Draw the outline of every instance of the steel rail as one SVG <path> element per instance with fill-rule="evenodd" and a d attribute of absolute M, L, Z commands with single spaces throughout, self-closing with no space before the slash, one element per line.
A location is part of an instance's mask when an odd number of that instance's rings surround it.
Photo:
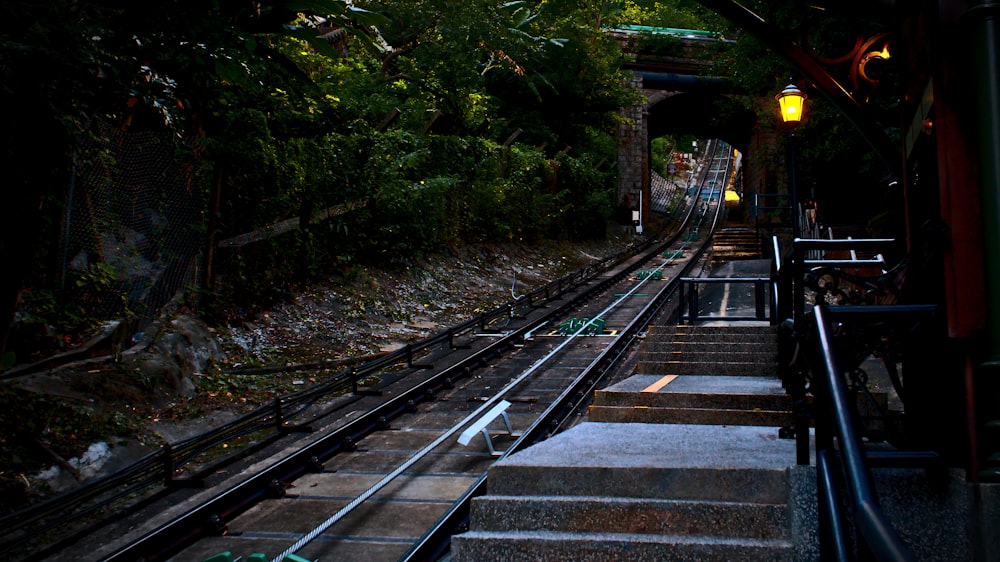
<path fill-rule="evenodd" d="M 351 389 L 359 380 L 405 361 L 411 364 L 413 355 L 447 342 L 452 346 L 455 337 L 486 326 L 500 318 L 509 318 L 518 307 L 537 307 L 541 303 L 560 297 L 617 264 L 622 263 L 649 246 L 647 241 L 582 267 L 519 298 L 404 348 L 366 362 L 307 389 L 278 398 L 226 424 L 181 442 L 165 445 L 118 472 L 99 479 L 14 513 L 0 517 L 0 525 L 6 538 L 0 545 L 0 553 L 10 552 L 41 534 L 75 521 L 137 493 L 147 492 L 147 501 L 161 497 L 177 487 L 188 487 L 199 484 L 207 474 L 280 438 L 285 432 L 309 428 L 302 426 L 290 426 L 285 423 L 301 415 L 317 400 L 338 391 Z M 180 468 L 203 452 L 237 437 L 270 429 L 278 430 L 250 448 L 224 458 L 183 479 L 174 477 Z M 92 526 L 64 540 L 68 542 L 93 529 Z M 164 489 L 150 492 L 148 488 L 163 483 Z"/>
<path fill-rule="evenodd" d="M 212 432 L 209 440 L 195 438 L 168 447 L 149 455 L 145 469 L 162 475 L 165 468 L 155 466 L 156 459 L 169 458 L 165 465 L 171 469 L 176 466 L 172 454 L 180 452 L 179 460 L 191 459 L 199 453 L 232 437 L 274 427 L 279 429 L 278 435 L 272 436 L 270 440 L 276 439 L 286 427 L 283 422 L 304 411 L 303 402 L 312 401 L 329 393 L 333 387 L 345 388 L 362 377 L 399 363 L 404 359 L 411 363 L 413 353 L 447 342 L 452 346 L 456 335 L 483 328 L 497 319 L 513 315 L 517 307 L 537 307 L 537 302 L 551 300 L 577 288 L 591 278 L 639 253 L 654 244 L 650 241 L 637 245 L 584 267 L 499 307 L 491 312 L 485 313 L 399 351 L 376 359 L 335 377 L 332 383 L 322 383 L 299 393 L 276 399 L 274 403 L 242 417 L 228 425 Z M 400 401 L 392 402 L 372 416 L 361 419 L 353 426 L 355 435 L 348 435 L 345 429 L 343 440 L 346 448 L 366 432 L 356 428 L 366 423 L 369 431 L 386 423 L 386 415 L 397 415 L 424 399 L 420 393 L 431 391 L 432 381 L 416 386 L 408 396 L 414 397 L 400 408 Z M 316 465 L 314 452 L 323 452 L 332 455 L 343 448 L 329 445 L 332 440 L 326 440 L 326 446 L 313 447 L 295 458 L 307 459 L 306 465 Z M 686 215 L 673 238 L 648 254 L 651 256 L 675 241 L 692 218 L 695 205 L 689 205 Z M 289 478 L 292 474 L 273 470 L 267 472 L 267 476 L 275 477 L 264 487 L 265 493 L 274 493 L 273 482 Z M 214 509 L 216 513 L 206 514 L 213 528 L 217 526 L 220 515 L 236 511 L 243 502 L 236 502 L 236 506 L 225 509 Z M 505 344 L 498 341 L 472 357 L 486 356 Z M 298 407 L 299 411 L 282 416 L 283 407 Z M 462 369 L 470 369 L 477 359 L 462 362 Z M 438 376 L 434 380 L 444 379 L 444 386 L 451 383 L 447 376 Z M 619 277 L 636 268 L 636 264 L 621 273 Z M 107 487 L 121 484 L 116 481 L 105 483 Z M 694 201 L 700 201 L 700 186 Z M 258 489 L 251 497 L 259 497 L 261 493 Z M 185 536 L 185 532 L 178 532 L 177 537 Z M 260 410 L 268 410 L 262 416 Z M 515 334 L 509 341 L 519 337 Z"/>
<path fill-rule="evenodd" d="M 530 376 L 560 353 L 591 326 L 589 322 L 584 324 L 577 330 L 506 385 L 465 418 L 444 432 L 440 436 L 413 455 L 397 468 L 370 487 L 340 510 L 315 528 L 305 534 L 291 546 L 274 558 L 271 562 L 281 562 L 287 555 L 295 553 L 395 479 L 411 466 L 429 454 L 447 439 L 478 418 Z M 641 287 L 652 279 L 646 278 L 641 280 L 617 300 L 595 316 L 601 318 L 620 306 Z M 618 334 L 582 374 L 587 374 L 600 362 L 623 334 Z M 661 269 L 673 261 L 672 257 L 655 269 Z M 658 293 L 662 294 L 667 287 L 662 287 Z M 510 453 L 508 449 L 500 458 Z"/>
<path fill-rule="evenodd" d="M 347 515 L 402 474 L 409 468 L 421 460 L 452 436 L 476 420 L 530 376 L 560 353 L 591 326 L 589 322 L 583 324 L 578 330 L 564 339 L 555 347 L 498 391 L 462 420 L 447 430 L 384 477 L 319 525 L 306 533 L 291 546 L 272 559 L 272 562 L 281 562 L 286 556 L 297 552 L 331 526 Z M 619 306 L 650 279 L 646 278 L 642 280 L 615 302 L 596 315 L 597 319 L 602 317 Z"/>
<path fill-rule="evenodd" d="M 448 386 L 452 381 L 468 376 L 478 364 L 518 341 L 523 341 L 525 335 L 558 316 L 570 311 L 585 299 L 604 290 L 639 267 L 642 259 L 588 288 L 577 298 L 550 309 L 538 318 L 492 342 L 483 348 L 358 418 L 353 422 L 318 440 L 247 480 L 216 496 L 187 514 L 152 531 L 132 544 L 110 555 L 105 560 L 132 560 L 143 558 L 148 562 L 163 559 L 178 552 L 181 545 L 190 543 L 195 538 L 218 532 L 219 521 L 225 521 L 243 512 L 259 500 L 276 491 L 273 483 L 291 481 L 319 467 L 319 463 L 339 452 L 350 450 L 352 444 L 387 424 L 388 420 L 410 410 L 438 389 Z M 668 244 L 664 243 L 648 254 L 647 258 L 654 256 Z"/>
<path fill-rule="evenodd" d="M 695 268 L 710 244 L 724 206 L 720 197 L 709 234 L 682 270 L 664 285 L 619 333 L 605 349 L 593 360 L 499 458 L 505 457 L 543 440 L 560 431 L 564 423 L 589 400 L 589 396 L 601 382 L 615 362 L 612 357 L 624 353 L 649 321 L 659 314 L 679 287 L 680 279 Z M 450 537 L 467 526 L 472 499 L 486 492 L 487 475 L 483 474 L 439 519 L 433 526 L 398 562 L 421 562 L 437 560 L 450 548 Z M 668 247 L 677 241 L 684 230 L 683 226 L 659 249 Z M 657 269 L 662 269 L 673 261 L 671 257 Z M 693 211 L 689 211 L 684 224 L 690 220 Z M 700 197 L 700 188 L 694 197 L 696 202 Z"/>
<path fill-rule="evenodd" d="M 615 363 L 610 358 L 621 353 L 628 347 L 648 321 L 660 311 L 678 287 L 679 275 L 666 283 L 651 300 L 613 339 L 604 350 L 583 369 L 567 387 L 500 457 L 500 459 L 541 441 L 560 431 L 562 426 L 588 399 L 589 393 L 598 386 L 605 376 L 608 368 Z M 472 498 L 485 494 L 487 477 L 484 473 L 439 519 L 435 525 L 401 558 L 400 562 L 419 562 L 438 559 L 449 548 L 450 536 L 467 526 Z M 708 245 L 707 241 L 702 245 L 694 259 L 690 260 L 680 274 L 685 274 L 695 267 L 700 256 Z"/>
<path fill-rule="evenodd" d="M 427 399 L 428 394 L 466 376 L 486 357 L 498 354 L 500 350 L 519 341 L 542 325 L 574 308 L 585 299 L 602 291 L 626 276 L 676 241 L 693 215 L 694 205 L 691 205 L 683 224 L 669 240 L 658 245 L 644 257 L 584 291 L 579 298 L 562 304 L 450 367 L 363 415 L 351 423 L 320 439 L 231 489 L 221 493 L 189 513 L 152 531 L 134 543 L 109 556 L 106 560 L 133 560 L 141 557 L 150 562 L 175 554 L 183 544 L 190 543 L 195 538 L 218 533 L 219 524 L 236 516 L 264 497 L 277 491 L 274 483 L 292 481 L 311 470 L 318 470 L 321 462 L 340 452 L 350 449 L 353 443 L 386 425 L 388 420 L 410 410 L 418 403 Z M 475 319 L 463 324 L 464 327 L 479 326 Z M 387 356 L 375 362 L 389 362 Z M 531 300 L 523 298 L 518 302 Z"/>

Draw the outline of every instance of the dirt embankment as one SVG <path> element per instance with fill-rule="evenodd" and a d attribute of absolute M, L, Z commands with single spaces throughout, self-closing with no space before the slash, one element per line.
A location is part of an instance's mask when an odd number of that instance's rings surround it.
<path fill-rule="evenodd" d="M 0 436 L 0 456 L 7 470 L 0 475 L 0 487 L 7 491 L 0 512 L 14 510 L 89 477 L 102 475 L 158 447 L 207 430 L 281 394 L 302 389 L 322 375 L 285 374 L 235 375 L 231 372 L 247 366 L 286 365 L 371 355 L 416 341 L 506 302 L 515 294 L 523 293 L 624 248 L 631 240 L 626 238 L 580 243 L 548 243 L 528 247 L 513 245 L 478 245 L 447 252 L 392 269 L 355 268 L 341 278 L 303 289 L 295 298 L 232 326 L 207 326 L 189 332 L 210 336 L 211 345 L 196 337 L 174 335 L 163 353 L 190 372 L 169 373 L 171 361 L 129 360 L 129 354 L 100 361 L 93 360 L 9 381 L 0 391 L 0 401 L 13 406 L 6 411 L 9 423 L 17 423 L 20 431 Z M 186 330 L 194 319 L 186 317 L 170 321 Z M 132 349 L 132 360 L 152 345 Z M 164 340 L 168 330 L 148 339 Z M 189 341 L 187 354 L 179 348 Z M 183 361 L 195 357 L 201 362 Z"/>

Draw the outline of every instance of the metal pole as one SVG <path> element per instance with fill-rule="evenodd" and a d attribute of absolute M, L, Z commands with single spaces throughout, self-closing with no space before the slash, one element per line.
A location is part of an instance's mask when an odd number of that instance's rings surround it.
<path fill-rule="evenodd" d="M 639 223 L 637 231 L 638 235 L 643 233 L 644 219 L 643 213 L 644 209 L 644 205 L 643 205 L 646 194 L 644 190 L 640 188 L 639 203 Z"/>
<path fill-rule="evenodd" d="M 1000 2 L 993 0 L 970 1 L 970 9 L 962 16 L 970 37 L 971 79 L 975 93 L 975 112 L 977 116 L 979 149 L 977 156 L 980 169 L 983 233 L 983 256 L 987 290 L 986 297 L 988 344 L 986 351 L 987 359 L 983 365 L 983 376 L 976 387 L 966 389 L 968 403 L 974 405 L 979 394 L 982 408 L 979 412 L 970 412 L 990 424 L 1000 423 L 1000 401 L 996 397 L 1000 391 L 1000 296 L 994 288 L 1000 281 L 1000 191 L 1000 53 Z M 979 449 L 982 458 L 999 453 L 997 445 L 990 447 L 985 440 L 979 443 L 971 442 L 973 451 Z M 981 471 L 977 474 L 978 480 L 999 481 L 995 471 Z M 970 438 L 975 439 L 975 427 L 971 427 Z"/>
<path fill-rule="evenodd" d="M 788 148 L 790 172 L 790 185 L 792 212 L 792 224 L 793 238 L 800 238 L 799 214 L 797 196 L 796 158 L 795 153 L 795 139 L 794 130 L 790 130 L 788 136 Z"/>
<path fill-rule="evenodd" d="M 796 244 L 795 240 L 793 240 L 792 250 L 792 259 L 791 268 L 792 272 L 793 306 L 793 320 L 796 324 L 796 329 L 801 330 L 799 323 L 804 315 L 805 306 L 803 281 L 804 273 L 803 263 L 804 259 L 804 252 L 800 244 Z"/>
<path fill-rule="evenodd" d="M 679 296 L 679 304 L 678 308 L 681 324 L 686 319 L 686 315 L 685 308 L 686 305 L 685 300 L 685 287 L 686 283 L 682 280 L 680 283 L 678 292 Z"/>
<path fill-rule="evenodd" d="M 978 127 L 980 176 L 982 184 L 982 201 L 984 253 L 987 287 L 996 287 L 1000 280 L 1000 224 L 1000 55 L 997 51 L 1000 47 L 1000 3 L 988 0 L 981 0 L 972 4 L 962 18 L 970 32 L 970 52 L 974 67 L 971 78 L 975 87 L 976 110 Z M 989 364 L 1000 368 L 1000 296 L 994 291 L 987 291 L 988 320 L 990 329 Z"/>
<path fill-rule="evenodd" d="M 766 319 L 765 304 L 765 281 L 761 280 L 757 280 L 754 284 L 755 296 L 755 316 L 757 320 L 762 320 Z"/>

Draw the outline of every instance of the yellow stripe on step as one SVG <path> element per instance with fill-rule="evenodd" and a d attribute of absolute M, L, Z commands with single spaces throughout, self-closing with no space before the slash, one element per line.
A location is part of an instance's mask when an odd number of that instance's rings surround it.
<path fill-rule="evenodd" d="M 672 381 L 677 378 L 678 375 L 667 375 L 642 390 L 642 392 L 657 392 Z"/>

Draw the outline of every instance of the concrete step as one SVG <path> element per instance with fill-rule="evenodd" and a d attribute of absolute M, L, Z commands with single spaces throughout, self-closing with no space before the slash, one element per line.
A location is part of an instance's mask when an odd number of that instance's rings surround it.
<path fill-rule="evenodd" d="M 606 389 L 596 391 L 594 401 L 589 411 L 588 420 L 595 422 L 662 423 L 689 424 L 744 425 L 779 427 L 792 425 L 794 421 L 791 411 L 792 401 L 777 379 L 758 377 L 704 376 L 691 375 L 681 376 L 663 376 L 643 374 L 633 376 Z"/>
<path fill-rule="evenodd" d="M 748 260 L 759 259 L 761 255 L 760 251 L 745 250 L 747 249 L 736 247 L 732 247 L 728 248 L 722 248 L 714 250 L 712 257 L 717 260 L 736 260 L 734 259 Z"/>
<path fill-rule="evenodd" d="M 588 411 L 588 420 L 594 422 L 654 423 L 669 424 L 739 425 L 744 426 L 786 427 L 794 424 L 795 418 L 791 412 L 782 410 L 754 410 L 732 409 L 631 407 L 593 406 Z"/>
<path fill-rule="evenodd" d="M 634 561 L 661 560 L 755 562 L 763 560 L 774 561 L 790 561 L 795 559 L 795 548 L 786 540 L 631 534 L 606 534 L 585 535 L 549 532 L 493 532 L 471 531 L 451 538 L 452 561 L 457 562 L 480 562 L 499 561 L 508 562 L 567 561 L 604 561 L 611 560 Z"/>
<path fill-rule="evenodd" d="M 676 342 L 689 343 L 728 344 L 733 343 L 757 345 L 772 345 L 778 342 L 777 338 L 770 334 L 743 332 L 734 332 L 730 334 L 723 332 L 707 332 L 680 331 L 672 333 L 646 334 L 646 342 Z"/>
<path fill-rule="evenodd" d="M 690 360 L 644 361 L 640 360 L 634 372 L 645 374 L 709 375 L 744 376 L 755 376 L 772 377 L 776 375 L 776 367 L 772 361 L 758 362 L 718 361 L 717 362 Z"/>
<path fill-rule="evenodd" d="M 685 340 L 652 339 L 647 338 L 643 343 L 642 352 L 676 352 L 689 353 L 718 352 L 722 349 L 734 352 L 760 352 L 777 354 L 777 342 L 727 342 L 723 347 L 717 342 L 707 342 L 700 340 L 685 339 Z"/>
<path fill-rule="evenodd" d="M 737 334 L 769 334 L 773 337 L 776 337 L 776 328 L 772 326 L 763 326 L 739 324 L 722 326 L 692 325 L 681 324 L 677 325 L 668 325 L 662 326 L 652 325 L 648 327 L 648 334 L 681 333 L 697 333 L 710 334 L 714 333 Z"/>
<path fill-rule="evenodd" d="M 745 362 L 774 364 L 777 359 L 776 353 L 768 350 L 758 350 L 744 351 L 728 349 L 722 350 L 722 346 L 716 346 L 714 351 L 708 351 L 692 352 L 684 350 L 655 350 L 643 349 L 639 357 L 639 361 L 651 362 L 674 361 L 684 360 L 711 363 Z"/>
<path fill-rule="evenodd" d="M 664 327 L 650 326 L 645 337 L 646 342 L 662 342 L 666 341 L 712 343 L 751 343 L 763 345 L 776 344 L 777 338 L 775 330 L 769 326 L 742 326 L 738 325 L 724 326 L 696 326 L 678 325 Z"/>
<path fill-rule="evenodd" d="M 713 243 L 717 244 L 720 242 L 724 244 L 737 242 L 751 244 L 759 244 L 761 239 L 756 233 L 750 232 L 721 231 L 716 233 L 713 239 Z"/>
<path fill-rule="evenodd" d="M 503 495 L 552 495 L 597 496 L 724 501 L 744 501 L 774 503 L 786 501 L 785 469 L 728 468 L 716 467 L 622 467 L 590 466 L 568 467 L 532 466 L 505 466 L 498 469 L 495 465 L 489 472 L 490 494 Z M 621 423 L 589 423 L 595 426 L 622 426 L 717 428 L 721 431 L 729 429 L 766 429 L 750 426 L 676 425 Z M 702 443 L 706 447 L 711 447 L 711 443 Z"/>
<path fill-rule="evenodd" d="M 662 408 L 690 408 L 790 410 L 792 405 L 791 397 L 786 393 L 779 380 L 772 378 L 687 375 L 674 377 L 668 380 L 659 375 L 637 374 L 609 387 L 595 392 L 593 404 L 597 406 Z"/>
<path fill-rule="evenodd" d="M 712 248 L 713 254 L 725 253 L 727 251 L 739 251 L 751 253 L 757 256 L 761 255 L 760 244 L 758 240 L 733 237 L 722 240 L 715 241 Z"/>
<path fill-rule="evenodd" d="M 713 242 L 712 252 L 717 254 L 720 249 L 734 248 L 738 248 L 745 251 L 752 252 L 759 255 L 761 245 L 759 239 L 750 237 L 736 236 L 728 236 L 722 239 L 716 238 Z"/>
<path fill-rule="evenodd" d="M 712 241 L 719 240 L 727 240 L 734 239 L 760 241 L 761 239 L 760 235 L 756 232 L 752 230 L 740 229 L 722 229 L 717 231 Z"/>
<path fill-rule="evenodd" d="M 789 526 L 787 504 L 776 504 L 596 497 L 539 496 L 525 497 L 495 496 L 491 495 L 473 499 L 470 526 L 475 529 L 498 532 L 517 531 L 546 531 L 580 533 L 609 533 L 687 535 L 752 538 L 787 538 Z"/>
<path fill-rule="evenodd" d="M 776 345 L 777 340 L 769 336 L 765 337 L 757 334 L 744 334 L 736 333 L 732 334 L 718 333 L 701 334 L 697 333 L 678 333 L 669 335 L 647 335 L 644 343 L 700 343 L 717 346 L 721 345 L 740 344 L 758 345 L 767 348 Z"/>
<path fill-rule="evenodd" d="M 512 496 L 597 496 L 659 499 L 783 503 L 787 501 L 787 469 L 795 463 L 794 441 L 779 439 L 775 428 L 699 425 L 676 425 L 584 422 L 541 443 L 503 459 L 490 468 L 489 477 L 489 495 Z"/>
<path fill-rule="evenodd" d="M 789 505 L 816 501 L 801 477 L 813 473 L 796 471 L 793 441 L 778 439 L 776 429 L 695 425 L 665 425 L 585 422 L 499 461 L 489 471 L 489 495 L 473 500 L 470 531 L 452 537 L 452 557 L 455 562 L 562 560 L 814 560 L 815 522 L 801 518 Z"/>

